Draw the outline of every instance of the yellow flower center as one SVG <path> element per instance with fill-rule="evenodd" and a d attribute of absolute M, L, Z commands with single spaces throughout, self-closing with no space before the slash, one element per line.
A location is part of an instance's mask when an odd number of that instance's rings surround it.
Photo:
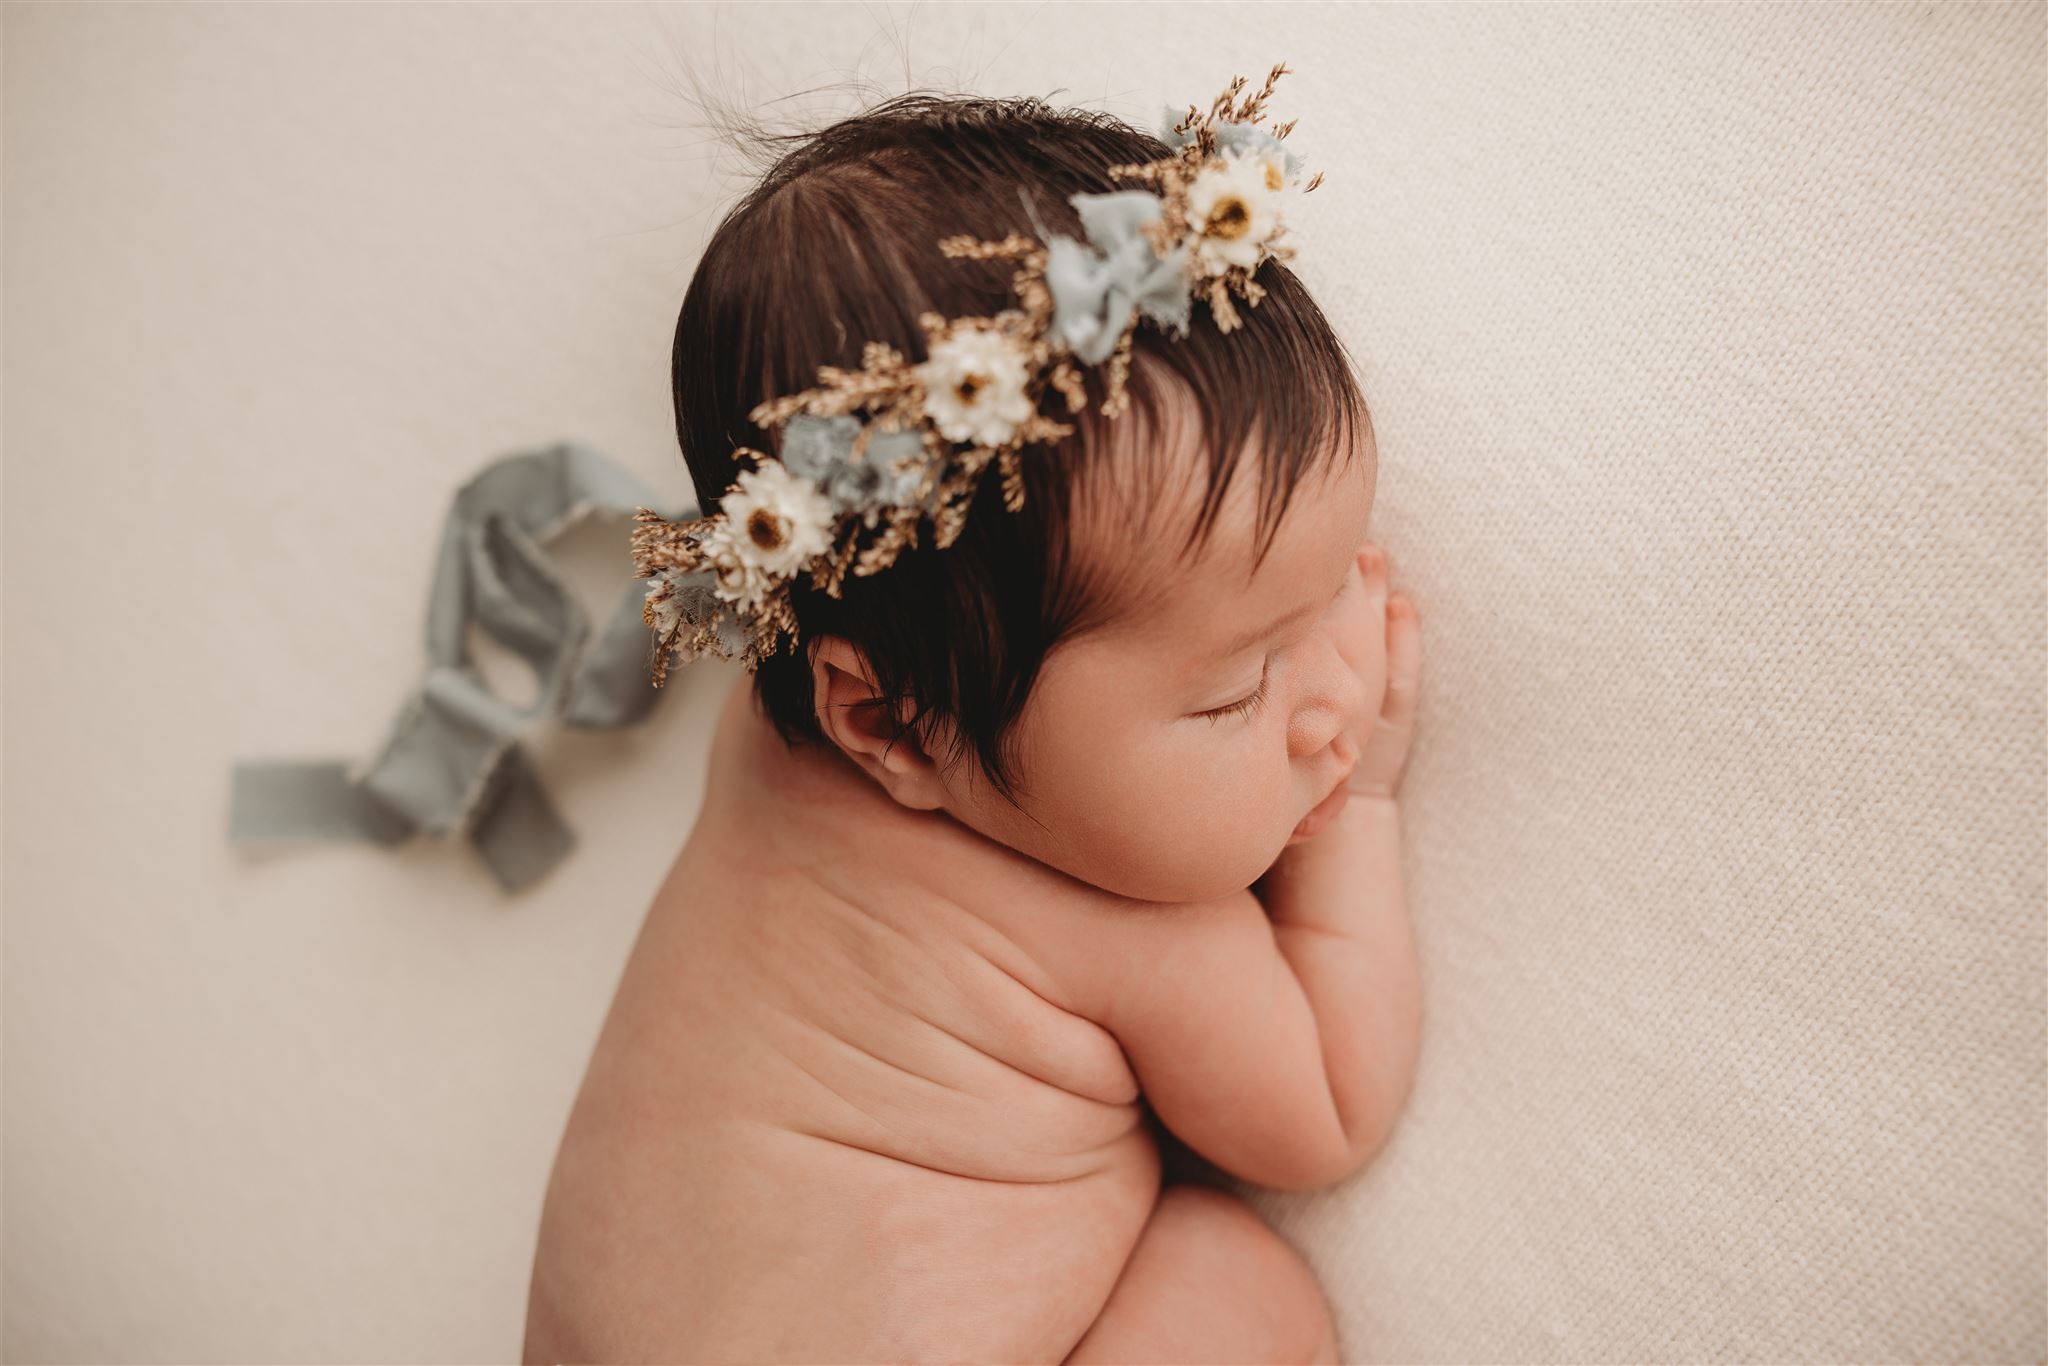
<path fill-rule="evenodd" d="M 1241 198 L 1233 197 L 1221 201 L 1210 211 L 1204 230 L 1205 235 L 1232 240 L 1242 237 L 1249 231 L 1251 219 L 1249 208 Z"/>
<path fill-rule="evenodd" d="M 977 373 L 969 373 L 961 378 L 956 386 L 956 395 L 963 404 L 973 404 L 979 390 L 987 384 L 986 377 Z"/>
<path fill-rule="evenodd" d="M 785 530 L 779 518 L 766 508 L 757 508 L 750 513 L 746 523 L 746 531 L 751 541 L 763 550 L 776 550 L 784 544 Z"/>

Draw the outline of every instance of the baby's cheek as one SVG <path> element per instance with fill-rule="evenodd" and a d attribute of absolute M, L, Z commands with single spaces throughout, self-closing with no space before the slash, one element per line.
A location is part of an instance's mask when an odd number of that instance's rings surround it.
<path fill-rule="evenodd" d="M 1211 783 L 1217 798 L 1202 840 L 1207 849 L 1236 863 L 1267 849 L 1276 829 L 1290 827 L 1300 814 L 1297 807 L 1301 799 L 1300 780 L 1283 740 L 1260 745 L 1257 752 L 1243 754 L 1223 771 L 1216 773 Z"/>
<path fill-rule="evenodd" d="M 1270 840 L 1275 818 L 1291 826 L 1299 796 L 1286 745 L 1273 727 L 1280 719 L 1269 711 L 1250 719 L 1190 720 L 1136 750 L 1092 750 L 1088 760 L 1098 780 L 1115 775 L 1094 793 L 1095 823 L 1103 830 L 1144 844 L 1143 856 L 1188 868 L 1204 864 L 1234 866 L 1256 856 Z"/>
<path fill-rule="evenodd" d="M 1219 746 L 1219 759 L 1185 775 L 1171 799 L 1161 804 L 1162 843 L 1178 848 L 1178 857 L 1194 861 L 1240 862 L 1246 855 L 1240 845 L 1262 846 L 1275 814 L 1286 812 L 1294 798 L 1285 767 L 1249 746 Z"/>
<path fill-rule="evenodd" d="M 1250 884 L 1271 862 L 1289 825 L 1299 814 L 1286 753 L 1261 723 L 1196 721 L 1160 726 L 1149 732 L 1135 721 L 1123 718 L 1121 735 L 1111 726 L 1089 734 L 1059 731 L 1062 743 L 1035 750 L 1039 818 L 1052 832 L 1031 824 L 1014 846 L 1079 878 L 1144 900 L 1210 900 Z"/>

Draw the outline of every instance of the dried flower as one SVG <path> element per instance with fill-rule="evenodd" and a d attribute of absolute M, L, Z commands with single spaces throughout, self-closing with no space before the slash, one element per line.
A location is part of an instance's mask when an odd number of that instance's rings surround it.
<path fill-rule="evenodd" d="M 945 439 L 994 446 L 1009 442 L 1017 427 L 1033 416 L 1034 406 L 1026 391 L 1029 378 L 1025 355 L 1011 338 L 991 326 L 965 326 L 930 347 L 929 359 L 915 369 L 925 391 L 924 411 Z"/>
<path fill-rule="evenodd" d="M 719 597 L 736 605 L 741 612 L 750 613 L 758 610 L 775 589 L 775 585 L 759 565 L 744 559 L 735 543 L 731 523 L 721 520 L 708 527 L 699 541 L 705 565 L 715 576 L 714 590 Z"/>
<path fill-rule="evenodd" d="M 1198 173 L 1188 191 L 1188 213 L 1194 232 L 1194 253 L 1204 275 L 1220 275 L 1234 267 L 1257 269 L 1268 243 L 1283 227 L 1281 208 L 1288 188 L 1280 162 L 1255 151 L 1227 152 Z"/>
<path fill-rule="evenodd" d="M 740 563 L 772 580 L 789 578 L 810 559 L 830 549 L 834 517 L 832 505 L 809 479 L 794 474 L 773 459 L 764 459 L 757 470 L 742 471 L 720 505 L 725 518 L 723 544 Z"/>
<path fill-rule="evenodd" d="M 868 526 L 874 526 L 884 508 L 913 504 L 923 472 L 923 438 L 915 431 L 874 431 L 860 460 L 851 459 L 851 450 L 864 425 L 850 414 L 822 417 L 800 414 L 789 419 L 782 430 L 781 461 L 787 469 L 814 482 L 827 497 L 835 514 L 859 514 Z"/>
<path fill-rule="evenodd" d="M 1209 130 L 1219 152 L 1228 153 L 1258 154 L 1281 163 L 1284 181 L 1291 186 L 1297 181 L 1302 167 L 1301 159 L 1286 150 L 1278 138 L 1270 131 L 1256 124 L 1236 121 L 1220 120 L 1210 124 Z M 1169 146 L 1178 149 L 1195 140 L 1192 131 L 1174 129 L 1177 113 L 1169 107 L 1164 114 L 1164 126 L 1158 136 Z"/>
<path fill-rule="evenodd" d="M 1080 214 L 1089 241 L 1085 244 L 1061 235 L 1050 236 L 1044 280 L 1056 303 L 1050 332 L 1086 364 L 1098 364 L 1109 356 L 1139 309 L 1158 324 L 1187 333 L 1191 303 L 1187 275 L 1188 247 L 1184 242 L 1162 258 L 1143 228 L 1160 220 L 1163 206 L 1158 195 L 1142 189 L 1096 194 L 1075 194 L 1069 200 Z"/>
<path fill-rule="evenodd" d="M 703 572 L 669 568 L 652 575 L 643 608 L 643 621 L 665 640 L 685 621 L 712 615 L 702 603 L 692 601 L 692 595 L 709 598 L 711 576 Z"/>
<path fill-rule="evenodd" d="M 808 569 L 811 587 L 837 597 L 846 575 L 871 576 L 920 544 L 920 528 L 929 521 L 932 546 L 943 549 L 958 538 L 986 466 L 997 464 L 1005 509 L 1022 509 L 1027 491 L 1020 450 L 1071 435 L 1075 428 L 1038 413 L 1041 382 L 1077 413 L 1088 403 L 1079 365 L 1105 365 L 1104 418 L 1124 412 L 1137 315 L 1186 335 L 1194 298 L 1205 299 L 1220 333 L 1242 326 L 1232 294 L 1255 306 L 1266 291 L 1250 277 L 1266 259 L 1291 260 L 1292 248 L 1280 243 L 1291 198 L 1318 188 L 1321 172 L 1296 191 L 1299 161 L 1281 145 L 1295 124 L 1261 128 L 1266 99 L 1287 68 L 1277 63 L 1255 93 L 1240 76 L 1208 110 L 1166 111 L 1167 159 L 1106 169 L 1153 188 L 1071 196 L 1087 241 L 1049 234 L 1024 196 L 1036 235 L 1013 231 L 998 242 L 954 234 L 937 243 L 947 258 L 1013 261 L 1016 307 L 986 318 L 918 314 L 928 359 L 916 366 L 884 342 L 866 343 L 858 370 L 821 365 L 816 388 L 763 401 L 748 412 L 757 428 L 782 428 L 778 455 L 740 447 L 733 454 L 758 466 L 739 474 L 713 515 L 675 524 L 639 508 L 632 544 L 641 573 L 653 575 L 642 618 L 661 634 L 652 683 L 662 687 L 670 654 L 685 660 L 712 652 L 754 668 L 798 633 L 789 581 Z"/>

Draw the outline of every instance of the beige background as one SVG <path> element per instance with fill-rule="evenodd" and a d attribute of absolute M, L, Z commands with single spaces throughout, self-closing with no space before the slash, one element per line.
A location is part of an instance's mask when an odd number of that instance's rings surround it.
<path fill-rule="evenodd" d="M 7 6 L 4 10 L 4 1356 L 11 1361 L 510 1361 L 552 1146 L 645 903 L 692 821 L 712 709 L 735 673 L 698 665 L 637 732 L 535 734 L 531 752 L 584 845 L 546 884 L 508 902 L 464 845 L 243 854 L 225 841 L 228 764 L 237 757 L 368 757 L 420 669 L 423 599 L 446 500 L 486 460 L 570 435 L 681 491 L 665 387 L 672 319 L 704 237 L 741 185 L 679 93 L 685 55 L 718 88 L 754 104 L 846 77 L 1055 95 L 1141 122 L 1289 59 L 1276 109 L 1326 180 L 1298 264 L 1357 357 L 1382 444 L 1380 532 L 1424 608 L 1430 696 L 1409 785 L 1411 884 L 1427 990 L 1426 1052 L 1411 1109 L 1385 1158 L 1340 1189 L 1256 1200 L 1330 1286 L 1348 1360 L 2041 1360 L 2044 1356 L 2044 8 L 1947 3 L 1902 6 L 940 7 Z M 575 540 L 594 605 L 629 574 L 621 524 Z M 862 102 L 845 92 L 777 108 L 826 117 Z"/>

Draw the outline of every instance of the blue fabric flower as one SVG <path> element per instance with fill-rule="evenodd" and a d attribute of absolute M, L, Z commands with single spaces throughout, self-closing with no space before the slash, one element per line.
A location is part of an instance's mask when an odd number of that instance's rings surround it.
<path fill-rule="evenodd" d="M 1285 150 L 1285 146 L 1261 125 L 1219 120 L 1212 124 L 1212 130 L 1219 152 L 1254 153 L 1269 155 L 1277 154 L 1282 158 L 1286 178 L 1291 181 L 1300 174 L 1303 164 L 1300 158 Z M 1186 112 L 1166 108 L 1163 116 L 1160 137 L 1169 147 L 1178 150 L 1193 140 L 1193 131 L 1175 133 L 1174 126 Z"/>
<path fill-rule="evenodd" d="M 1043 278 L 1056 304 L 1049 332 L 1086 364 L 1098 364 L 1108 356 L 1137 311 L 1184 334 L 1188 329 L 1191 300 L 1186 272 L 1189 243 L 1183 242 L 1162 259 L 1140 227 L 1161 217 L 1161 200 L 1149 191 L 1135 189 L 1101 194 L 1075 194 L 1068 199 L 1080 215 L 1088 243 L 1055 234 L 1047 239 L 1048 259 Z"/>
<path fill-rule="evenodd" d="M 835 515 L 851 512 L 863 515 L 886 506 L 908 506 L 913 500 L 922 473 L 916 465 L 901 473 L 892 469 L 893 460 L 922 449 L 922 438 L 915 430 L 875 431 L 860 462 L 849 459 L 853 444 L 864 424 L 849 413 L 827 417 L 799 414 L 788 419 L 783 428 L 780 462 L 791 472 L 811 480 L 831 502 Z"/>

